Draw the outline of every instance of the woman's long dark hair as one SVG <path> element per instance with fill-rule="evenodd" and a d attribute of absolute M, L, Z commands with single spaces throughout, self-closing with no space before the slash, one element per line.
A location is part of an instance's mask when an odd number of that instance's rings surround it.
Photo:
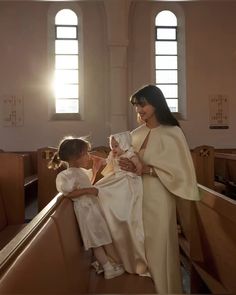
<path fill-rule="evenodd" d="M 138 104 L 142 105 L 145 101 L 151 105 L 155 108 L 155 114 L 157 119 L 160 124 L 165 125 L 176 126 L 180 126 L 179 122 L 177 120 L 173 115 L 170 110 L 168 106 L 165 98 L 162 92 L 159 88 L 154 85 L 147 85 L 140 89 L 131 96 L 130 101 L 133 105 Z"/>

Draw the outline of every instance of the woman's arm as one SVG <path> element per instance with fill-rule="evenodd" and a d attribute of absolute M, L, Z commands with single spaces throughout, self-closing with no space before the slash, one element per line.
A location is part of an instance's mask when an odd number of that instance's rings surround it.
<path fill-rule="evenodd" d="M 146 174 L 154 177 L 157 177 L 157 175 L 153 166 L 149 165 L 143 165 L 142 172 L 142 174 Z"/>
<path fill-rule="evenodd" d="M 87 187 L 89 188 L 85 188 L 77 189 L 67 194 L 66 197 L 71 198 L 76 198 L 80 197 L 84 195 L 89 195 L 98 196 L 98 189 L 95 187 Z"/>
<path fill-rule="evenodd" d="M 131 160 L 127 158 L 123 158 L 121 157 L 119 161 L 119 166 L 120 164 L 121 169 L 130 172 L 137 173 L 137 170 L 135 165 Z M 157 177 L 157 175 L 153 167 L 154 166 L 147 165 L 143 163 L 142 162 L 142 166 L 141 175 L 146 174 L 155 177 Z"/>
<path fill-rule="evenodd" d="M 143 164 L 142 163 L 138 157 L 139 156 L 135 155 L 130 158 L 130 159 L 135 166 L 136 170 L 136 174 L 140 176 L 142 175 Z"/>

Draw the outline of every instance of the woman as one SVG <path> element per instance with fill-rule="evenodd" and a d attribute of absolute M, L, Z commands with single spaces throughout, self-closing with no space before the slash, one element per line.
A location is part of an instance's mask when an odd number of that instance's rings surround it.
<path fill-rule="evenodd" d="M 182 293 L 180 269 L 178 240 L 176 216 L 176 202 L 178 197 L 190 200 L 199 200 L 199 196 L 194 168 L 189 149 L 178 122 L 170 112 L 163 94 L 160 89 L 153 85 L 148 85 L 139 90 L 131 96 L 131 102 L 135 107 L 138 117 L 143 124 L 132 132 L 133 146 L 143 163 L 142 175 L 143 185 L 143 216 L 145 239 L 145 247 L 148 266 L 156 287 L 158 293 Z M 133 164 L 127 159 L 121 159 L 120 164 L 121 168 L 128 171 L 133 171 Z"/>

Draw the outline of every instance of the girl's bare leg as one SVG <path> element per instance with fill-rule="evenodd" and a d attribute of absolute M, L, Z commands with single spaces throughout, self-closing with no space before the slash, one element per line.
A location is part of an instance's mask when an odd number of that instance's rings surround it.
<path fill-rule="evenodd" d="M 94 254 L 97 260 L 102 266 L 104 270 L 104 275 L 105 279 L 109 279 L 122 275 L 124 272 L 124 268 L 120 266 L 118 266 L 114 267 L 108 259 L 104 246 L 101 247 L 93 248 Z M 108 250 L 109 252 L 110 248 L 108 245 Z"/>
<path fill-rule="evenodd" d="M 107 254 L 114 262 L 119 263 L 120 263 L 120 260 L 116 250 L 113 245 L 114 244 L 110 244 L 102 246 L 104 247 Z"/>
<path fill-rule="evenodd" d="M 102 265 L 106 264 L 108 262 L 108 258 L 105 251 L 103 247 L 101 246 L 102 247 L 93 248 L 94 255 L 99 263 Z"/>

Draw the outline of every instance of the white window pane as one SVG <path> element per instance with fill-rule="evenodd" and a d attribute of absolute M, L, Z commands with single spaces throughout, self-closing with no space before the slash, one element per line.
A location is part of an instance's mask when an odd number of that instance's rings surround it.
<path fill-rule="evenodd" d="M 157 70 L 156 73 L 156 83 L 176 83 L 176 85 L 178 81 L 177 70 Z"/>
<path fill-rule="evenodd" d="M 74 83 L 78 83 L 78 70 L 56 70 L 55 73 L 55 84 L 59 85 L 63 83 L 67 84 L 69 83 L 73 84 Z"/>
<path fill-rule="evenodd" d="M 55 68 L 58 69 L 78 69 L 78 55 L 56 55 L 55 58 Z"/>
<path fill-rule="evenodd" d="M 162 54 L 169 55 L 169 54 L 173 55 L 177 55 L 177 42 L 175 41 L 156 41 L 155 44 L 155 50 L 156 54 Z"/>
<path fill-rule="evenodd" d="M 55 49 L 55 53 L 58 54 L 77 54 L 78 52 L 78 41 L 76 40 L 56 40 Z"/>
<path fill-rule="evenodd" d="M 176 29 L 164 28 L 158 28 L 157 31 L 157 39 L 172 40 L 176 40 Z"/>
<path fill-rule="evenodd" d="M 61 24 L 68 25 L 77 25 L 78 21 L 77 15 L 71 10 L 69 9 L 61 9 L 57 14 L 55 18 L 55 23 L 59 25 Z"/>
<path fill-rule="evenodd" d="M 74 85 L 66 84 L 59 84 L 61 85 L 56 84 L 55 87 L 55 97 L 58 98 L 77 98 L 79 97 L 79 93 L 78 84 Z"/>
<path fill-rule="evenodd" d="M 178 98 L 178 86 L 176 85 L 166 85 L 158 84 L 157 86 L 161 89 L 166 99 L 167 98 Z"/>
<path fill-rule="evenodd" d="M 156 16 L 155 21 L 156 26 L 177 26 L 177 19 L 173 12 L 167 10 L 163 10 Z"/>
<path fill-rule="evenodd" d="M 178 112 L 178 100 L 176 99 L 166 99 L 168 105 L 172 113 L 173 112 Z"/>
<path fill-rule="evenodd" d="M 56 101 L 56 113 L 78 113 L 79 111 L 79 104 L 78 99 L 59 99 L 57 100 Z"/>
<path fill-rule="evenodd" d="M 76 39 L 77 37 L 77 32 L 76 27 L 56 27 L 56 38 L 62 38 L 67 39 L 72 38 Z"/>
<path fill-rule="evenodd" d="M 156 56 L 156 69 L 177 69 L 177 56 Z"/>

